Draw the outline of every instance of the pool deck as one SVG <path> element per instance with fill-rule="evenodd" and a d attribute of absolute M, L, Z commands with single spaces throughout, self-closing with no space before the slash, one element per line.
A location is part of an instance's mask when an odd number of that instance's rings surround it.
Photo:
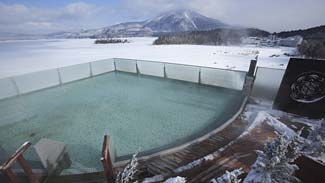
<path fill-rule="evenodd" d="M 212 135 L 208 138 L 200 142 L 191 145 L 183 149 L 173 153 L 155 157 L 141 162 L 140 161 L 141 169 L 145 170 L 146 169 L 150 174 L 155 175 L 162 175 L 164 178 L 176 175 L 181 175 L 185 177 L 189 180 L 188 177 L 191 174 L 193 177 L 194 173 L 187 174 L 186 171 L 179 173 L 174 172 L 180 167 L 184 166 L 207 155 L 211 154 L 235 140 L 245 129 L 247 125 L 238 117 L 237 119 L 224 129 Z"/>
<path fill-rule="evenodd" d="M 213 160 L 204 162 L 199 166 L 186 171 L 180 173 L 179 175 L 187 178 L 187 183 L 202 182 L 210 182 L 211 179 L 218 177 L 224 174 L 226 170 L 230 171 L 235 169 L 240 168 L 246 173 L 249 171 L 251 166 L 255 161 L 257 157 L 255 150 L 263 150 L 264 144 L 272 138 L 276 136 L 274 132 L 274 128 L 266 123 L 262 123 L 261 125 L 255 128 L 248 134 L 241 138 L 235 140 L 233 144 L 226 148 L 221 152 L 213 153 L 214 158 Z"/>
<path fill-rule="evenodd" d="M 255 161 L 257 156 L 254 151 L 262 149 L 266 141 L 275 136 L 274 128 L 264 123 L 250 131 L 250 133 L 240 138 L 238 138 L 248 126 L 239 116 L 238 118 L 222 131 L 218 132 L 201 142 L 192 145 L 180 151 L 162 156 L 155 157 L 145 161 L 140 162 L 142 170 L 146 170 L 148 174 L 157 175 L 161 175 L 164 179 L 175 176 L 182 176 L 186 178 L 187 182 L 210 182 L 211 179 L 219 176 L 225 173 L 226 170 L 232 170 L 238 168 L 243 168 L 243 171 L 248 171 L 250 167 Z M 198 166 L 191 166 L 188 164 L 196 160 L 203 160 Z M 206 156 L 213 157 L 213 160 L 206 159 L 202 159 Z M 219 150 L 223 147 L 223 151 Z"/>
<path fill-rule="evenodd" d="M 241 134 L 250 126 L 243 118 L 242 113 L 238 116 L 227 127 L 211 135 L 207 138 L 203 140 L 173 152 L 155 156 L 144 160 L 139 160 L 139 168 L 140 178 L 156 177 L 156 181 L 150 181 L 153 182 L 161 182 L 170 177 L 181 176 L 186 178 L 187 182 L 191 183 L 208 182 L 212 179 L 224 174 L 226 170 L 230 171 L 239 168 L 243 168 L 243 171 L 247 173 L 252 165 L 255 161 L 257 156 L 254 150 L 262 150 L 265 143 L 276 136 L 275 129 L 267 123 L 265 121 L 255 127 L 250 131 L 244 135 Z M 92 173 L 80 175 L 72 175 L 55 177 L 51 177 L 48 182 L 104 182 L 106 181 L 102 172 L 98 172 L 96 173 Z M 193 163 L 200 161 L 196 166 L 188 166 Z M 123 167 L 116 167 L 116 172 Z M 287 123 L 284 118 L 279 120 Z"/>

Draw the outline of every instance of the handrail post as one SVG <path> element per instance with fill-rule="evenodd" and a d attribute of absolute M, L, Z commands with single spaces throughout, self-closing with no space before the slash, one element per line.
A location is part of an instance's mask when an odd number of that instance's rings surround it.
<path fill-rule="evenodd" d="M 114 71 L 117 71 L 116 66 L 116 58 L 113 58 L 114 67 Z"/>
<path fill-rule="evenodd" d="M 28 178 L 31 183 L 39 183 L 39 181 L 35 174 L 33 172 L 31 167 L 28 163 L 23 156 L 23 154 L 31 145 L 31 143 L 30 142 L 26 142 L 1 166 L 0 167 L 0 172 L 1 170 L 8 179 L 9 179 L 10 183 L 19 183 L 19 182 L 17 178 L 14 174 L 11 167 L 13 163 L 17 160 L 20 165 L 23 169 L 25 173 L 26 175 L 27 173 Z"/>
<path fill-rule="evenodd" d="M 198 84 L 201 84 L 201 67 L 199 67 L 199 73 L 198 80 Z"/>
<path fill-rule="evenodd" d="M 138 62 L 139 61 L 135 60 L 136 68 L 137 75 L 139 75 L 140 74 L 138 66 Z"/>
<path fill-rule="evenodd" d="M 93 77 L 92 62 L 89 62 L 90 73 L 90 77 Z"/>
<path fill-rule="evenodd" d="M 60 74 L 60 70 L 61 69 L 57 68 L 57 72 L 59 81 L 59 85 L 62 85 L 63 82 L 62 81 L 61 72 Z"/>
<path fill-rule="evenodd" d="M 164 72 L 164 78 L 167 78 L 166 69 L 166 64 L 164 62 L 164 68 L 163 66 Z"/>
<path fill-rule="evenodd" d="M 255 77 L 256 70 L 257 64 L 257 60 L 251 60 L 250 63 L 249 67 L 249 71 L 248 71 L 247 75 L 251 77 Z"/>
<path fill-rule="evenodd" d="M 32 171 L 32 168 L 31 167 L 23 156 L 24 155 L 20 155 L 17 159 L 17 160 L 23 169 L 25 173 L 25 175 L 26 173 L 31 183 L 38 183 L 38 181 L 35 175 Z"/>
<path fill-rule="evenodd" d="M 6 168 L 8 169 L 1 170 L 8 179 L 10 183 L 19 183 L 18 179 L 16 177 L 12 171 L 12 169 L 10 168 Z"/>
<path fill-rule="evenodd" d="M 114 169 L 111 158 L 109 148 L 109 136 L 105 134 L 102 149 L 102 156 L 101 161 L 103 165 L 105 175 L 108 183 L 113 183 L 114 181 Z"/>
<path fill-rule="evenodd" d="M 18 86 L 16 81 L 15 81 L 14 77 L 11 77 L 10 79 L 18 96 L 22 95 L 21 94 Z"/>

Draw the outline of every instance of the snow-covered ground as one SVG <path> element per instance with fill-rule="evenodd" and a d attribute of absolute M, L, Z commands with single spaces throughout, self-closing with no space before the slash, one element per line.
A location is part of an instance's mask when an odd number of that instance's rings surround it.
<path fill-rule="evenodd" d="M 237 70 L 247 70 L 251 59 L 254 59 L 257 53 L 259 56 L 259 66 L 281 68 L 285 68 L 289 58 L 283 55 L 285 53 L 291 53 L 296 50 L 292 48 L 263 48 L 252 46 L 211 46 L 189 45 L 151 45 L 156 38 L 150 37 L 143 38 L 128 38 L 132 43 L 124 44 L 116 44 L 96 45 L 92 39 L 80 39 L 34 40 L 0 41 L 0 78 L 53 68 L 88 62 L 108 58 L 124 58 L 148 60 L 167 62 L 181 63 Z M 272 55 L 281 55 L 278 57 L 269 57 Z"/>

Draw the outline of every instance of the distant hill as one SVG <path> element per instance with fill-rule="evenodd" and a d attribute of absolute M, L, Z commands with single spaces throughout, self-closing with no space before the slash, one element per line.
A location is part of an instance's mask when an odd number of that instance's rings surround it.
<path fill-rule="evenodd" d="M 307 29 L 301 30 L 288 31 L 277 33 L 276 34 L 278 37 L 285 38 L 294 36 L 299 35 L 303 37 L 305 39 L 325 39 L 325 25 L 323 25 L 321 26 L 315 27 Z"/>
<path fill-rule="evenodd" d="M 251 28 L 243 29 L 235 28 L 237 29 L 225 28 L 221 28 L 208 31 L 199 31 L 185 32 L 179 33 L 160 36 L 154 43 L 155 45 L 166 44 L 185 44 L 208 45 L 231 45 L 240 44 L 242 38 L 247 37 L 266 37 L 270 35 L 270 33 L 266 31 Z"/>
<path fill-rule="evenodd" d="M 174 11 L 167 12 L 156 17 L 145 21 L 139 22 L 128 22 L 102 28 L 98 29 L 93 29 L 85 30 L 77 32 L 62 32 L 50 34 L 47 36 L 57 38 L 94 38 L 117 37 L 126 37 L 145 36 L 162 35 L 160 34 L 171 33 L 189 31 L 195 31 L 210 30 L 218 28 L 226 28 L 230 26 L 218 20 L 210 18 L 193 11 L 189 10 L 178 10 Z"/>

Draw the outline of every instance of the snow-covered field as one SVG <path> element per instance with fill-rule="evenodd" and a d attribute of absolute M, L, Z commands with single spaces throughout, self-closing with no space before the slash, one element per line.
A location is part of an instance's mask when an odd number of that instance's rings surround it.
<path fill-rule="evenodd" d="M 27 73 L 36 71 L 82 63 L 109 58 L 124 58 L 148 60 L 167 62 L 180 63 L 231 69 L 236 70 L 247 70 L 251 59 L 254 59 L 257 53 L 259 56 L 259 66 L 281 68 L 285 68 L 289 58 L 283 55 L 285 53 L 291 53 L 296 50 L 292 48 L 264 48 L 252 46 L 210 46 L 188 45 L 151 45 L 156 38 L 150 37 L 143 38 L 128 38 L 132 43 L 122 44 L 96 45 L 92 39 L 86 39 L 30 40 L 8 41 L 0 41 L 0 78 Z M 281 56 L 271 58 L 270 55 L 279 55 Z"/>

